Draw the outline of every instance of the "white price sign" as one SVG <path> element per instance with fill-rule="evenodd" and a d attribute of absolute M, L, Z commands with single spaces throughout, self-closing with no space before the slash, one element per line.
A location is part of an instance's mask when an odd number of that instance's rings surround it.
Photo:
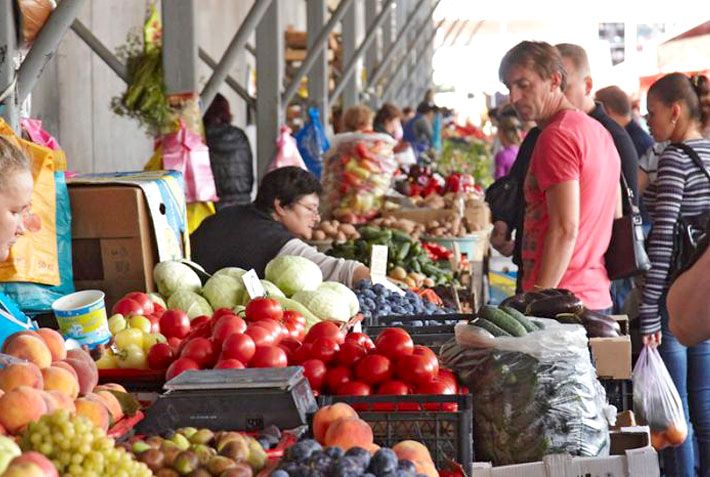
<path fill-rule="evenodd" d="M 384 279 L 386 279 L 387 266 L 388 260 L 388 248 L 384 245 L 373 245 L 371 253 L 370 267 L 373 283 L 378 283 Z"/>
<path fill-rule="evenodd" d="M 266 292 L 259 278 L 254 269 L 251 269 L 242 276 L 242 280 L 249 296 L 252 299 L 265 296 Z"/>

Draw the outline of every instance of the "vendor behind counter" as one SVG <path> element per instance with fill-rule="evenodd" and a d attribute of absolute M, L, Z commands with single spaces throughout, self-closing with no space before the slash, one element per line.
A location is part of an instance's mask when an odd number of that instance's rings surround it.
<path fill-rule="evenodd" d="M 266 174 L 259 186 L 256 199 L 252 204 L 232 206 L 220 210 L 214 215 L 204 220 L 191 236 L 192 259 L 211 273 L 226 267 L 252 268 L 263 278 L 266 265 L 277 256 L 292 255 L 305 257 L 317 264 L 321 270 L 325 280 L 340 282 L 348 286 L 370 276 L 370 270 L 360 262 L 336 258 L 325 255 L 303 241 L 311 239 L 313 231 L 320 218 L 318 211 L 322 189 L 320 182 L 313 174 L 297 167 L 282 167 Z"/>

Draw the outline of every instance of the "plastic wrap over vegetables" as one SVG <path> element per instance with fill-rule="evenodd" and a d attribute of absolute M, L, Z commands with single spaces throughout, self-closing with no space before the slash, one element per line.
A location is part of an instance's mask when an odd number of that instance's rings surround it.
<path fill-rule="evenodd" d="M 607 455 L 609 451 L 608 425 L 616 410 L 607 404 L 605 391 L 599 383 L 590 358 L 585 330 L 582 326 L 561 324 L 551 320 L 533 320 L 544 328 L 518 337 L 494 336 L 489 331 L 473 324 L 458 324 L 455 329 L 456 338 L 442 347 L 441 354 L 442 364 L 455 371 L 463 382 L 471 389 L 474 400 L 474 439 L 477 460 L 491 461 L 495 465 L 507 465 L 541 460 L 545 454 L 566 453 L 577 456 L 594 456 Z"/>

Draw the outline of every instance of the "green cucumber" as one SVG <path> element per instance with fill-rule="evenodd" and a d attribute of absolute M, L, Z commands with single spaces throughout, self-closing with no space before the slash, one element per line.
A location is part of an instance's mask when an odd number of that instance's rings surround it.
<path fill-rule="evenodd" d="M 493 306 L 486 305 L 480 308 L 478 315 L 490 321 L 513 336 L 520 337 L 526 335 L 527 332 L 523 325 L 503 311 Z"/>
<path fill-rule="evenodd" d="M 503 306 L 499 307 L 499 309 L 508 314 L 517 321 L 525 328 L 527 332 L 531 332 L 538 331 L 537 326 L 532 322 L 523 314 L 519 311 L 511 307 Z"/>
<path fill-rule="evenodd" d="M 491 333 L 495 337 L 503 337 L 505 336 L 510 337 L 510 334 L 493 323 L 483 318 L 478 318 L 473 320 L 469 323 L 484 329 Z"/>
<path fill-rule="evenodd" d="M 412 239 L 409 235 L 402 231 L 395 229 L 391 229 L 392 235 L 392 239 L 399 242 L 411 244 Z"/>

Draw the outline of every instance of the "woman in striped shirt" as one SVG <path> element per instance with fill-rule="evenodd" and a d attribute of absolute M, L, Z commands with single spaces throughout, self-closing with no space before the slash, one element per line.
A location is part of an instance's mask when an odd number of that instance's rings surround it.
<path fill-rule="evenodd" d="M 656 183 L 656 195 L 651 214 L 654 220 L 649 238 L 648 251 L 653 267 L 647 274 L 640 314 L 640 326 L 644 344 L 657 346 L 680 394 L 687 420 L 692 421 L 693 429 L 680 447 L 663 450 L 666 476 L 694 477 L 696 465 L 700 468 L 700 476 L 710 475 L 710 341 L 705 341 L 689 348 L 684 347 L 669 331 L 666 295 L 669 284 L 669 272 L 673 250 L 675 225 L 681 216 L 688 217 L 710 211 L 710 180 L 684 151 L 670 144 L 663 152 L 659 159 Z M 710 169 L 710 141 L 703 139 L 700 131 L 701 113 L 699 98 L 689 78 L 678 72 L 663 77 L 653 84 L 648 92 L 648 123 L 655 140 L 659 142 L 668 140 L 672 143 L 684 143 L 693 148 L 701 158 L 706 168 Z M 698 443 L 699 455 L 695 455 L 693 447 L 693 430 Z"/>

